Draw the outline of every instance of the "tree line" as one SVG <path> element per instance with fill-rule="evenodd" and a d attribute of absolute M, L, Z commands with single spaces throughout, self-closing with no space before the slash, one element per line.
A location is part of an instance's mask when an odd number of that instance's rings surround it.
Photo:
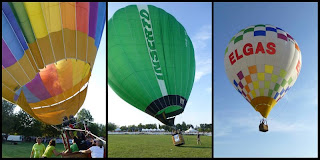
<path fill-rule="evenodd" d="M 157 124 L 145 124 L 145 125 L 141 123 L 138 125 L 119 126 L 111 122 L 108 122 L 108 131 L 113 131 L 117 128 L 119 128 L 122 130 L 120 131 L 134 132 L 138 132 L 142 130 L 143 129 L 155 129 L 160 128 L 158 129 L 163 129 L 166 131 L 172 132 L 171 131 L 172 129 L 173 128 L 167 125 L 158 125 L 157 127 Z M 176 128 L 182 130 L 180 131 L 185 131 L 189 129 L 191 127 L 199 131 L 200 132 L 212 132 L 212 124 L 200 124 L 200 126 L 195 126 L 191 124 L 187 124 L 184 122 L 180 123 L 182 124 L 176 124 Z"/>

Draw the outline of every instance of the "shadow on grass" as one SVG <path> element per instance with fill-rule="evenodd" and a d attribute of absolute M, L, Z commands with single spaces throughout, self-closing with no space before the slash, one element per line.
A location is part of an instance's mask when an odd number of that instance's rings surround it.
<path fill-rule="evenodd" d="M 178 146 L 176 147 L 189 148 L 211 148 L 213 147 L 200 146 L 201 145 L 197 146 L 185 146 L 181 145 L 183 146 Z"/>

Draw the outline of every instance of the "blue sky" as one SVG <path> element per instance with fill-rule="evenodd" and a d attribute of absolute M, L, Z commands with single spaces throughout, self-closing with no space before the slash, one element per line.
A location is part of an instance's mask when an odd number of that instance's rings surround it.
<path fill-rule="evenodd" d="M 185 122 L 188 124 L 198 125 L 202 123 L 212 123 L 212 48 L 212 3 L 146 3 L 139 3 L 108 3 L 108 19 L 110 19 L 115 12 L 119 9 L 127 6 L 131 4 L 150 4 L 163 9 L 174 16 L 185 28 L 188 34 L 191 39 L 195 49 L 196 67 L 196 73 L 195 80 L 191 94 L 184 112 L 176 117 L 175 124 Z M 161 124 L 161 122 L 147 114 L 135 108 L 124 101 L 115 94 L 112 89 L 108 85 L 108 121 L 116 124 L 120 126 L 125 125 L 138 125 L 139 123 L 146 124 Z"/>
<path fill-rule="evenodd" d="M 318 50 L 318 16 L 318 10 L 317 3 L 214 3 L 214 157 L 318 157 L 318 98 Z M 294 85 L 291 89 L 276 105 L 270 113 L 268 118 L 269 132 L 263 133 L 258 131 L 258 127 L 261 116 L 251 106 L 232 86 L 227 77 L 224 66 L 224 52 L 231 38 L 242 29 L 254 24 L 270 24 L 282 28 L 291 35 L 297 42 L 301 50 L 302 58 L 302 65 L 299 77 Z"/>

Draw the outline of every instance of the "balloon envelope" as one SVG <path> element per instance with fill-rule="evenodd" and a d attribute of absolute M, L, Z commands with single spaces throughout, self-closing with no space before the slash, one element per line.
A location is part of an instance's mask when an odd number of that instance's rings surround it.
<path fill-rule="evenodd" d="M 54 125 L 61 124 L 64 116 L 75 115 L 85 100 L 87 88 L 86 84 L 89 80 L 104 26 L 106 17 L 106 2 L 2 2 L 2 97 L 11 102 L 17 104 L 29 114 L 35 118 L 45 123 Z"/>
<path fill-rule="evenodd" d="M 151 5 L 145 6 L 131 5 L 118 10 L 108 22 L 108 82 L 111 87 L 120 97 L 133 106 L 156 118 L 166 125 L 174 125 L 174 118 L 170 118 L 182 113 L 186 105 L 193 85 L 195 72 L 195 66 L 194 51 L 192 43 L 184 28 L 172 15 L 161 9 Z"/>
<path fill-rule="evenodd" d="M 257 111 L 265 118 L 266 118 L 274 106 L 286 93 L 294 84 L 299 74 L 302 63 L 301 58 L 301 52 L 297 43 L 291 35 L 280 28 L 270 25 L 257 25 L 253 26 L 250 26 L 242 30 L 231 39 L 225 51 L 224 62 L 227 75 L 230 81 L 235 88 L 253 107 Z"/>

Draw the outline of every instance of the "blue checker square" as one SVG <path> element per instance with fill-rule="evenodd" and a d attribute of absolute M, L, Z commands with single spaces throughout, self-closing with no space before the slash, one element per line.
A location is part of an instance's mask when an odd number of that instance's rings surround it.
<path fill-rule="evenodd" d="M 266 31 L 254 31 L 254 36 L 266 36 Z"/>

